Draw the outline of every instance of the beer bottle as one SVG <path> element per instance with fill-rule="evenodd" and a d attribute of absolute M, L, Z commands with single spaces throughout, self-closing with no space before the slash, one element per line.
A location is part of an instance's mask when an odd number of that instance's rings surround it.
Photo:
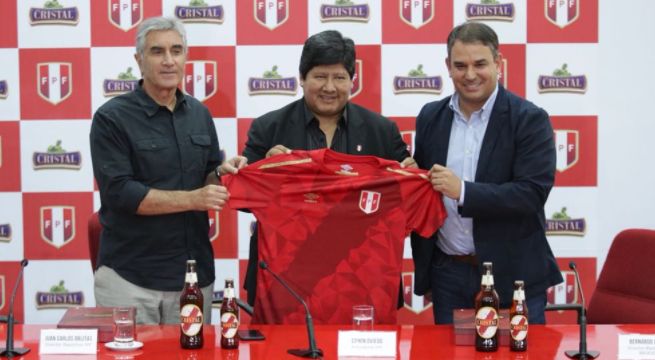
<path fill-rule="evenodd" d="M 220 311 L 221 329 L 221 347 L 224 349 L 237 349 L 239 345 L 239 339 L 237 335 L 237 331 L 239 326 L 239 312 L 235 294 L 234 283 L 233 279 L 227 278 L 225 281 L 225 286 L 223 295 L 223 299 Z"/>
<path fill-rule="evenodd" d="M 497 351 L 499 341 L 498 337 L 499 319 L 498 311 L 499 305 L 499 298 L 497 293 L 494 288 L 494 283 L 491 262 L 483 262 L 483 273 L 481 281 L 481 288 L 476 296 L 475 301 L 476 311 L 475 315 L 476 337 L 475 342 L 476 350 L 486 352 Z"/>
<path fill-rule="evenodd" d="M 180 330 L 181 328 L 180 341 L 181 347 L 185 349 L 198 349 L 203 347 L 203 295 L 198 284 L 196 269 L 196 260 L 188 260 L 186 267 L 185 285 L 180 298 Z"/>
<path fill-rule="evenodd" d="M 510 310 L 510 351 L 527 351 L 528 320 L 528 309 L 525 301 L 524 282 L 518 279 L 514 284 L 513 301 Z"/>

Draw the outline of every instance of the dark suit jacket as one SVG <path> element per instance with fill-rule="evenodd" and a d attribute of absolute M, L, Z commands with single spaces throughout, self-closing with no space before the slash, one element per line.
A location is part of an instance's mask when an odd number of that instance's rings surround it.
<path fill-rule="evenodd" d="M 248 133 L 248 138 L 243 154 L 250 163 L 263 159 L 267 151 L 274 146 L 280 144 L 292 150 L 308 150 L 305 120 L 305 113 L 306 109 L 303 97 L 279 109 L 268 113 L 254 120 Z M 349 102 L 346 106 L 347 118 L 347 153 L 357 155 L 371 155 L 400 162 L 410 155 L 395 123 L 379 114 L 370 111 L 360 106 Z M 248 302 L 254 306 L 258 255 L 257 250 L 257 232 L 254 231 L 250 243 L 249 259 L 244 287 L 248 292 Z"/>
<path fill-rule="evenodd" d="M 458 209 L 461 216 L 473 218 L 473 236 L 478 261 L 493 261 L 495 285 L 504 306 L 511 302 L 513 280 L 525 280 L 527 296 L 540 293 L 563 280 L 545 235 L 544 205 L 554 182 L 556 159 L 552 127 L 547 113 L 530 102 L 515 95 L 500 86 L 482 144 L 474 182 L 465 182 L 464 204 Z M 454 114 L 448 105 L 450 97 L 426 104 L 418 115 L 416 122 L 415 151 L 414 157 L 420 168 L 428 169 L 434 164 L 446 165 L 450 135 Z M 415 266 L 415 292 L 422 296 L 430 287 L 430 267 L 437 234 L 428 241 L 412 233 L 412 247 Z"/>

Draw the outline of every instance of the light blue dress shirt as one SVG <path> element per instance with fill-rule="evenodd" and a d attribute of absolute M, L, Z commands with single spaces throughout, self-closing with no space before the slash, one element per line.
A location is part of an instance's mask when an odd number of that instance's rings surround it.
<path fill-rule="evenodd" d="M 457 92 L 450 98 L 449 107 L 455 112 L 450 135 L 446 167 L 455 173 L 462 181 L 462 190 L 459 201 L 444 196 L 443 200 L 448 216 L 438 233 L 439 240 L 436 245 L 445 253 L 451 255 L 464 255 L 475 254 L 475 248 L 473 238 L 473 222 L 471 218 L 465 218 L 459 215 L 457 207 L 464 203 L 466 182 L 474 182 L 482 143 L 497 94 L 498 86 L 484 104 L 482 108 L 472 113 L 468 121 L 461 112 L 459 106 L 459 96 Z"/>

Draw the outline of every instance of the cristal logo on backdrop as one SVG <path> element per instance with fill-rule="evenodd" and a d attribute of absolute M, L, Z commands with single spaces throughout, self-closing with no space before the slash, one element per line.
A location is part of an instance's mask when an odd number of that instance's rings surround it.
<path fill-rule="evenodd" d="M 108 6 L 109 22 L 116 27 L 126 32 L 137 26 L 143 19 L 143 5 L 142 0 L 108 0 Z"/>
<path fill-rule="evenodd" d="M 58 0 L 49 0 L 44 2 L 44 7 L 41 8 L 37 7 L 33 7 L 29 9 L 29 13 L 30 25 L 34 26 L 37 25 L 47 25 L 51 24 L 60 25 L 77 25 L 79 21 L 79 10 L 75 7 L 65 7 L 58 2 Z"/>
<path fill-rule="evenodd" d="M 0 242 L 10 242 L 12 238 L 12 230 L 10 222 L 5 224 L 0 224 Z"/>
<path fill-rule="evenodd" d="M 416 69 L 413 69 L 409 71 L 407 76 L 395 76 L 393 80 L 393 88 L 394 94 L 421 93 L 435 94 L 437 95 L 442 93 L 443 82 L 441 76 L 428 76 L 423 70 L 423 65 L 419 64 Z"/>
<path fill-rule="evenodd" d="M 8 96 L 8 84 L 6 80 L 0 80 L 0 99 L 6 99 Z"/>
<path fill-rule="evenodd" d="M 587 79 L 585 75 L 572 75 L 568 69 L 568 65 L 564 63 L 561 68 L 555 69 L 552 73 L 552 75 L 540 75 L 538 78 L 538 93 L 558 92 L 562 92 L 585 93 L 587 88 Z"/>
<path fill-rule="evenodd" d="M 573 218 L 567 214 L 567 207 L 562 207 L 561 211 L 556 212 L 548 219 L 546 219 L 546 235 L 551 236 L 561 236 L 565 235 L 576 236 L 584 236 L 586 231 L 586 222 L 585 218 Z"/>
<path fill-rule="evenodd" d="M 36 293 L 36 309 L 51 308 L 66 308 L 80 306 L 84 306 L 84 295 L 82 291 L 72 292 L 67 290 L 64 284 L 64 280 L 60 280 L 59 284 L 50 287 L 49 291 L 45 292 L 40 291 Z"/>
<path fill-rule="evenodd" d="M 563 28 L 570 25 L 578 19 L 579 15 L 579 0 L 568 0 L 564 1 L 558 0 L 544 0 L 545 4 L 545 16 L 547 20 L 558 27 Z"/>
<path fill-rule="evenodd" d="M 274 65 L 270 70 L 266 70 L 261 77 L 250 77 L 248 80 L 248 85 L 249 95 L 260 95 L 264 94 L 285 95 L 295 95 L 297 92 L 298 82 L 295 77 L 284 77 L 278 73 L 278 66 Z"/>
<path fill-rule="evenodd" d="M 431 22 L 434 17 L 434 0 L 399 0 L 400 10 L 399 12 L 401 20 L 407 24 L 417 29 Z"/>
<path fill-rule="evenodd" d="M 56 105 L 65 100 L 71 95 L 73 90 L 72 67 L 72 63 L 54 62 L 49 62 L 45 63 L 37 63 L 37 77 L 38 81 L 37 90 L 39 96 L 54 105 Z"/>
<path fill-rule="evenodd" d="M 117 78 L 113 79 L 105 79 L 103 82 L 103 95 L 106 97 L 111 97 L 123 94 L 132 91 L 136 90 L 138 84 L 138 80 L 136 76 L 132 73 L 132 67 L 128 67 L 126 71 L 118 74 Z"/>
<path fill-rule="evenodd" d="M 341 21 L 358 22 L 368 22 L 370 17 L 370 9 L 368 3 L 356 4 L 349 0 L 335 0 L 335 5 L 322 4 L 320 8 L 320 18 L 321 22 Z"/>
<path fill-rule="evenodd" d="M 211 6 L 207 4 L 202 0 L 190 0 L 188 6 L 184 6 L 176 5 L 174 11 L 175 17 L 186 23 L 198 22 L 203 23 L 211 23 L 222 24 L 224 20 L 224 9 L 222 5 L 215 5 Z"/>
<path fill-rule="evenodd" d="M 81 160 L 82 162 L 81 152 L 77 151 L 71 152 L 67 152 L 62 146 L 62 140 L 57 140 L 56 144 L 48 146 L 47 152 L 34 152 L 32 161 L 34 170 L 51 169 L 56 169 L 79 170 L 81 167 Z"/>
<path fill-rule="evenodd" d="M 40 217 L 41 237 L 46 243 L 58 249 L 70 243 L 75 237 L 75 207 L 71 206 L 45 206 L 40 208 Z"/>
<path fill-rule="evenodd" d="M 413 291 L 414 283 L 414 272 L 403 272 L 402 275 L 403 293 L 404 303 L 404 307 L 415 314 L 419 314 L 427 310 L 432 307 L 432 302 L 428 300 L 423 296 L 415 295 Z"/>
<path fill-rule="evenodd" d="M 288 0 L 254 0 L 254 16 L 257 23 L 272 30 L 281 25 L 289 19 L 289 7 Z"/>
<path fill-rule="evenodd" d="M 189 61 L 185 64 L 184 73 L 183 88 L 186 93 L 194 97 L 200 101 L 204 101 L 214 95 L 217 90 L 217 63 L 214 61 Z"/>
<path fill-rule="evenodd" d="M 513 21 L 515 16 L 515 8 L 513 3 L 500 3 L 496 0 L 481 0 L 480 3 L 467 3 L 465 10 L 467 20 L 480 20 Z"/>

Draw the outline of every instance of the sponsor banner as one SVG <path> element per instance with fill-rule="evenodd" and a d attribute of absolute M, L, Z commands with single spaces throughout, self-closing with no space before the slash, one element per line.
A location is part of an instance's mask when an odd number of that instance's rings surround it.
<path fill-rule="evenodd" d="M 18 38 L 17 35 L 17 24 L 18 20 L 17 15 L 17 1 L 4 1 L 2 4 L 2 11 L 0 11 L 0 48 L 13 48 L 17 47 Z"/>
<path fill-rule="evenodd" d="M 392 117 L 391 120 L 395 122 L 399 129 L 402 139 L 405 143 L 407 145 L 407 149 L 412 156 L 414 153 L 415 131 L 415 117 Z"/>
<path fill-rule="evenodd" d="M 502 55 L 503 59 L 501 70 L 501 76 L 499 80 L 500 84 L 510 91 L 519 96 L 525 97 L 526 89 L 526 49 L 525 44 L 500 44 L 499 51 Z"/>
<path fill-rule="evenodd" d="M 414 295 L 414 265 L 411 258 L 402 260 L 402 292 L 405 304 L 402 308 L 398 309 L 397 320 L 399 324 L 434 325 L 433 310 L 433 303 L 422 296 Z"/>
<path fill-rule="evenodd" d="M 10 299 L 20 268 L 20 261 L 0 261 L 0 315 L 7 316 Z M 25 323 L 24 310 L 24 281 L 21 281 L 18 286 L 14 304 L 14 316 L 17 323 Z"/>
<path fill-rule="evenodd" d="M 353 89 L 351 95 L 351 101 L 372 111 L 378 113 L 381 111 L 381 101 L 380 96 L 381 86 L 379 74 L 381 68 L 380 64 L 381 60 L 381 50 L 379 45 L 356 45 L 356 52 L 357 58 L 355 75 L 353 81 Z"/>

